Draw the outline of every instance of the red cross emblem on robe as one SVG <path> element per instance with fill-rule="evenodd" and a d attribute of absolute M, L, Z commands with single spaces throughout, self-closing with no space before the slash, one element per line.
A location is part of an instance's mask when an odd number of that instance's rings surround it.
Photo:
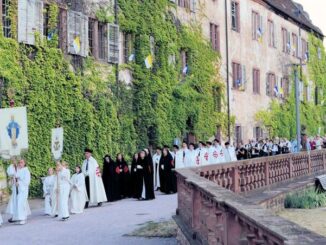
<path fill-rule="evenodd" d="M 97 166 L 96 172 L 96 176 L 99 177 L 101 176 L 100 168 L 98 167 Z"/>
<path fill-rule="evenodd" d="M 205 160 L 208 161 L 209 155 L 207 151 L 204 155 Z"/>
<path fill-rule="evenodd" d="M 200 157 L 198 155 L 196 158 L 196 164 L 199 165 L 200 163 Z"/>
<path fill-rule="evenodd" d="M 218 152 L 216 151 L 213 152 L 213 157 L 216 158 L 218 158 Z"/>
<path fill-rule="evenodd" d="M 220 154 L 223 158 L 224 153 L 223 155 L 223 150 L 222 151 L 221 149 Z"/>

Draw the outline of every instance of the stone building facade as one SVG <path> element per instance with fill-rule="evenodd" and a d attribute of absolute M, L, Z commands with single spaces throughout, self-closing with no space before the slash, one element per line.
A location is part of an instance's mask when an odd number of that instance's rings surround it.
<path fill-rule="evenodd" d="M 304 62 L 308 57 L 308 33 L 313 33 L 322 39 L 322 32 L 312 24 L 302 7 L 289 0 L 280 1 L 260 0 L 168 0 L 177 7 L 172 6 L 171 10 L 179 21 L 185 25 L 189 25 L 194 22 L 199 23 L 204 35 L 221 57 L 221 74 L 224 79 L 229 81 L 229 94 L 227 98 L 230 108 L 230 114 L 235 117 L 235 127 L 231 129 L 233 141 L 246 141 L 253 138 L 259 138 L 269 135 L 255 119 L 258 110 L 267 109 L 272 99 L 275 98 L 281 101 L 287 96 L 291 87 L 290 81 L 292 71 L 290 64 Z M 71 59 L 75 70 L 80 67 L 84 58 L 90 56 L 105 64 L 116 65 L 124 63 L 130 56 L 128 49 L 131 39 L 127 34 L 121 33 L 114 17 L 116 9 L 114 0 L 18 0 L 18 41 L 31 45 L 35 43 L 34 32 L 38 31 L 49 39 L 52 34 L 46 27 L 47 16 L 47 7 L 49 3 L 56 2 L 59 7 L 59 20 L 58 24 L 59 46 Z M 10 0 L 1 0 L 0 15 L 5 36 L 11 36 L 10 29 L 10 24 L 7 19 Z M 127 83 L 132 83 L 132 73 L 126 69 L 120 71 L 116 78 Z M 301 82 L 302 99 L 312 100 L 314 88 L 310 86 L 304 87 Z M 110 24 L 97 17 L 99 12 L 104 16 L 111 16 Z M 303 72 L 307 74 L 307 69 L 303 65 Z M 299 9 L 302 13 L 297 15 Z"/>
<path fill-rule="evenodd" d="M 229 79 L 230 90 L 228 100 L 230 104 L 230 112 L 235 118 L 235 128 L 231 129 L 232 133 L 231 140 L 246 142 L 250 139 L 256 139 L 268 136 L 268 132 L 255 120 L 255 116 L 258 111 L 267 109 L 272 99 L 277 99 L 281 102 L 286 98 L 292 86 L 290 82 L 293 70 L 290 64 L 300 64 L 300 59 L 305 63 L 309 57 L 308 48 L 308 36 L 310 32 L 323 39 L 322 31 L 312 24 L 307 13 L 297 4 L 290 0 L 280 1 L 258 0 L 200 0 L 196 1 L 190 0 L 176 0 L 177 9 L 175 13 L 182 23 L 187 24 L 195 21 L 200 23 L 204 35 L 211 44 L 213 49 L 220 53 L 221 59 L 221 74 L 225 80 Z M 314 100 L 314 91 L 313 82 L 309 80 L 309 85 L 305 86 L 300 82 L 301 99 L 310 101 Z M 308 74 L 307 67 L 303 66 L 302 70 L 304 74 Z"/>

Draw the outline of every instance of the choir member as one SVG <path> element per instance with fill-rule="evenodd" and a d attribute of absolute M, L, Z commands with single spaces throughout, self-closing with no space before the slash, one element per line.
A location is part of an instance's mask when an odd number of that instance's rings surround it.
<path fill-rule="evenodd" d="M 84 174 L 87 193 L 89 199 L 90 200 L 86 202 L 85 208 L 88 208 L 89 204 L 97 204 L 97 206 L 101 206 L 102 202 L 106 202 L 107 200 L 103 183 L 101 175 L 99 166 L 96 160 L 92 157 L 92 153 L 93 151 L 87 148 L 86 148 L 84 152 L 85 152 L 85 159 L 82 166 L 82 173 Z"/>
<path fill-rule="evenodd" d="M 160 190 L 160 180 L 159 167 L 161 156 L 161 150 L 163 150 L 159 147 L 156 148 L 156 152 L 153 156 L 154 172 L 154 190 Z"/>
<path fill-rule="evenodd" d="M 196 156 L 195 145 L 192 143 L 189 144 L 189 148 L 186 152 L 185 150 L 185 158 L 184 163 L 185 167 L 192 167 L 196 166 Z"/>
<path fill-rule="evenodd" d="M 139 154 L 137 153 L 135 153 L 132 160 L 131 167 L 130 187 L 131 189 L 131 197 L 136 198 L 137 192 L 137 162 Z"/>
<path fill-rule="evenodd" d="M 208 155 L 206 145 L 204 142 L 200 141 L 197 149 L 196 150 L 196 166 L 202 166 L 207 165 L 208 161 L 207 162 L 208 158 Z M 207 156 L 207 160 L 206 161 L 205 155 Z"/>
<path fill-rule="evenodd" d="M 129 168 L 122 154 L 120 153 L 118 153 L 116 159 L 116 163 L 119 169 L 119 178 L 120 194 L 121 198 L 131 197 L 130 196 L 130 189 L 129 185 L 130 181 L 130 173 Z"/>
<path fill-rule="evenodd" d="M 237 161 L 236 153 L 235 152 L 235 148 L 232 146 L 231 146 L 229 142 L 226 142 L 225 145 L 224 152 L 225 160 L 226 162 L 230 162 Z"/>
<path fill-rule="evenodd" d="M 161 182 L 161 191 L 167 194 L 171 194 L 176 192 L 176 179 L 175 174 L 173 171 L 175 167 L 174 164 L 173 158 L 169 152 L 166 148 L 163 148 L 162 156 L 160 160 L 159 169 L 160 178 Z"/>
<path fill-rule="evenodd" d="M 31 178 L 31 176 L 29 170 L 26 166 L 25 160 L 21 159 L 18 165 L 16 174 L 14 175 L 16 188 L 16 192 L 12 194 L 17 196 L 13 207 L 12 219 L 7 220 L 11 223 L 17 222 L 17 223 L 22 225 L 26 224 L 27 216 L 30 215 L 30 211 L 28 203 L 28 198 L 29 186 Z"/>
<path fill-rule="evenodd" d="M 59 217 L 62 221 L 65 221 L 69 219 L 69 209 L 68 204 L 69 200 L 70 188 L 70 171 L 63 166 L 64 165 L 59 162 L 57 162 L 57 177 L 54 185 L 56 189 L 53 190 L 57 193 L 56 199 L 57 197 L 57 213 Z"/>
<path fill-rule="evenodd" d="M 179 147 L 178 145 L 174 145 L 173 148 L 174 156 L 175 168 L 178 169 L 183 168 L 185 167 L 183 159 L 183 153 L 180 149 L 179 151 Z"/>
<path fill-rule="evenodd" d="M 18 166 L 16 159 L 12 159 L 12 162 L 7 169 L 7 174 L 9 178 L 9 184 L 11 188 L 11 195 L 7 206 L 6 213 L 11 215 L 12 216 L 14 211 L 14 207 L 16 206 L 17 201 L 18 189 L 16 185 L 16 177 Z"/>
<path fill-rule="evenodd" d="M 150 200 L 155 199 L 154 188 L 154 183 L 153 181 L 154 177 L 154 173 L 153 160 L 150 152 L 148 148 L 144 149 L 146 154 L 146 166 L 144 169 L 144 178 L 146 190 L 147 200 Z"/>
<path fill-rule="evenodd" d="M 120 200 L 120 191 L 119 178 L 120 170 L 116 163 L 113 160 L 110 155 L 106 155 L 103 160 L 103 172 L 102 177 L 106 195 L 108 202 L 112 202 L 115 201 Z"/>
<path fill-rule="evenodd" d="M 70 206 L 71 204 L 70 210 L 72 214 L 76 214 L 83 213 L 86 202 L 88 199 L 85 183 L 85 179 L 81 171 L 81 167 L 77 166 L 75 170 L 76 172 L 71 178 L 71 185 L 70 202 Z"/>
<path fill-rule="evenodd" d="M 52 204 L 51 206 L 52 201 L 51 198 L 53 193 L 55 177 L 53 168 L 49 168 L 48 171 L 48 176 L 44 178 L 43 183 L 43 188 L 44 206 L 44 213 L 47 215 L 51 215 L 52 213 Z"/>

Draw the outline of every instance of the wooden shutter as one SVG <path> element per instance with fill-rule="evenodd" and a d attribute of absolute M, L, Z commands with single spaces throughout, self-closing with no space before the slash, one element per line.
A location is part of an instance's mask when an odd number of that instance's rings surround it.
<path fill-rule="evenodd" d="M 19 0 L 18 3 L 18 42 L 20 42 L 31 45 L 35 45 L 35 33 L 39 33 L 42 38 L 43 34 L 43 2 L 39 0 Z"/>
<path fill-rule="evenodd" d="M 266 76 L 266 95 L 269 96 L 270 96 L 270 86 L 271 88 L 270 80 L 270 76 L 268 73 Z"/>
<path fill-rule="evenodd" d="M 67 52 L 67 40 L 68 36 L 67 23 L 67 16 L 68 14 L 66 9 L 60 8 L 59 11 L 59 31 L 58 29 L 59 37 L 59 46 L 62 51 L 66 54 Z"/>
<path fill-rule="evenodd" d="M 88 47 L 89 49 L 88 40 L 88 17 L 83 14 L 79 12 L 72 11 L 68 11 L 68 19 L 67 23 L 68 31 L 68 51 L 70 54 L 79 55 L 84 57 L 88 56 Z M 77 44 L 78 44 L 78 38 L 79 40 L 79 48 Z"/>
<path fill-rule="evenodd" d="M 108 24 L 108 62 L 111 63 L 118 64 L 119 62 L 119 26 L 115 24 Z"/>

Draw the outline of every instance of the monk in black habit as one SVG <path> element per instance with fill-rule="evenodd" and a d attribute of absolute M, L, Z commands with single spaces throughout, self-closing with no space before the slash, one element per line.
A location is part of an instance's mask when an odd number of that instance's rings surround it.
<path fill-rule="evenodd" d="M 146 167 L 144 172 L 144 176 L 146 191 L 146 199 L 149 200 L 155 199 L 154 188 L 154 172 L 153 159 L 151 154 L 149 150 L 148 149 L 144 149 L 146 154 L 147 163 L 147 167 Z"/>
<path fill-rule="evenodd" d="M 106 155 L 103 160 L 103 172 L 102 177 L 105 190 L 108 202 L 112 202 L 120 199 L 119 177 L 118 167 L 117 165 L 112 159 L 109 155 Z"/>
<path fill-rule="evenodd" d="M 159 171 L 160 177 L 161 191 L 167 194 L 171 194 L 176 192 L 176 182 L 175 173 L 173 172 L 174 166 L 174 160 L 167 148 L 163 148 L 161 160 L 160 158 L 160 173 Z"/>
<path fill-rule="evenodd" d="M 120 174 L 119 173 L 120 192 L 121 198 L 131 197 L 130 196 L 130 173 L 129 168 L 122 154 L 120 153 L 118 153 L 116 159 L 116 164 L 118 165 Z"/>
<path fill-rule="evenodd" d="M 138 153 L 137 153 L 135 154 L 134 154 L 131 165 L 130 183 L 131 197 L 136 198 L 137 194 L 137 167 Z"/>

